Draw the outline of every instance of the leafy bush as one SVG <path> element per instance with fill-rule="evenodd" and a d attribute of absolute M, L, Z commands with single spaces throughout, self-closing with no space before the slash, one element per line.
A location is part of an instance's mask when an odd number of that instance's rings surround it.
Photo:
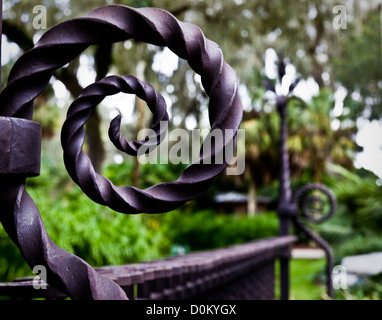
<path fill-rule="evenodd" d="M 382 252 L 382 236 L 377 237 L 372 235 L 368 236 L 362 235 L 353 235 L 352 238 L 347 240 L 336 246 L 336 251 L 335 251 L 338 256 L 343 257 L 352 255 L 356 255 L 365 254 L 373 252 Z"/>
<path fill-rule="evenodd" d="M 182 164 L 176 165 L 170 163 L 168 164 L 162 164 L 148 164 L 139 166 L 139 186 L 137 187 L 144 189 L 159 183 L 173 181 L 177 180 L 185 167 L 186 166 Z M 132 185 L 132 174 L 135 169 L 134 166 L 134 162 L 129 159 L 120 164 L 111 164 L 106 167 L 104 171 L 104 175 L 109 179 L 116 185 L 120 186 L 125 185 Z"/>
<path fill-rule="evenodd" d="M 338 300 L 382 300 L 382 284 L 381 286 L 382 279 L 382 275 L 381 274 L 377 275 L 363 278 L 359 283 L 351 287 L 349 287 L 345 290 L 341 289 L 342 290 L 336 290 L 336 294 L 335 298 Z"/>
<path fill-rule="evenodd" d="M 63 194 L 59 200 L 55 199 L 54 204 L 41 215 L 52 238 L 57 244 L 66 250 L 73 252 L 95 266 L 126 263 L 157 258 L 162 255 L 162 251 L 166 251 L 168 246 L 167 241 L 157 226 L 151 223 L 142 215 L 129 216 L 120 214 L 96 204 L 87 198 L 76 186 L 70 191 Z M 38 203 L 38 196 L 34 197 Z"/>
<path fill-rule="evenodd" d="M 97 266 L 130 263 L 145 260 L 155 259 L 161 257 L 169 252 L 169 242 L 157 224 L 153 224 L 150 219 L 142 215 L 126 216 L 95 204 L 89 200 L 77 187 L 55 198 L 47 198 L 45 194 L 33 189 L 29 192 L 40 209 L 42 218 L 49 235 L 60 247 L 79 256 L 92 265 Z M 8 238 L 3 230 L 0 234 L 0 254 L 1 260 L 0 275 L 1 281 L 12 280 L 16 277 L 28 274 L 28 270 L 17 249 Z"/>
<path fill-rule="evenodd" d="M 352 228 L 361 231 L 366 229 L 381 233 L 382 219 L 382 187 L 377 184 L 377 177 L 360 171 L 359 174 L 351 172 L 339 166 L 331 166 L 331 170 L 336 174 L 336 179 L 332 187 L 337 197 L 340 206 L 339 210 L 343 212 L 342 217 L 348 216 L 351 220 L 351 224 Z"/>
<path fill-rule="evenodd" d="M 339 260 L 344 256 L 362 254 L 377 251 L 382 251 L 382 234 L 381 230 L 382 222 L 382 187 L 378 186 L 376 182 L 378 178 L 371 174 L 361 171 L 354 173 L 338 166 L 331 165 L 330 168 L 334 176 L 331 187 L 337 197 L 338 207 L 334 215 L 330 220 L 319 227 L 320 234 L 334 247 L 334 251 Z"/>
<path fill-rule="evenodd" d="M 24 276 L 31 275 L 31 270 L 23 258 L 20 252 L 14 243 L 10 239 L 0 224 L 0 282 L 8 281 L 12 281 L 16 278 Z"/>
<path fill-rule="evenodd" d="M 192 250 L 200 250 L 216 248 L 236 244 L 243 243 L 257 239 L 269 237 L 278 235 L 278 217 L 274 214 L 260 214 L 254 217 L 231 215 L 218 215 L 213 211 L 192 212 L 192 209 L 184 208 L 165 215 L 168 223 L 164 224 L 171 242 L 187 246 Z"/>

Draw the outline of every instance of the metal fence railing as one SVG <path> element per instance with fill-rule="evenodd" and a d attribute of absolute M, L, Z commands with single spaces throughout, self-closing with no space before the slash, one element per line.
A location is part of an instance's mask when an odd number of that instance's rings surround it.
<path fill-rule="evenodd" d="M 95 269 L 98 273 L 112 280 L 122 288 L 130 300 L 183 300 L 187 299 L 198 300 L 275 300 L 275 261 L 281 257 L 289 255 L 291 245 L 298 239 L 293 236 L 266 239 L 219 249 L 193 253 L 181 256 L 176 256 L 161 260 L 116 266 L 106 266 Z M 49 286 L 42 289 L 36 290 L 34 286 L 36 281 L 41 284 L 35 277 L 17 279 L 13 282 L 7 283 L 0 283 L 0 296 L 5 296 L 14 299 L 30 299 L 34 298 L 61 299 L 67 298 L 67 294 L 60 292 Z"/>
<path fill-rule="evenodd" d="M 25 188 L 26 179 L 39 175 L 41 154 L 41 124 L 32 121 L 35 99 L 46 88 L 55 70 L 65 65 L 84 51 L 89 45 L 114 43 L 132 38 L 158 46 L 166 46 L 189 63 L 190 67 L 201 76 L 203 87 L 209 97 L 209 116 L 211 128 L 233 133 L 221 140 L 215 139 L 210 152 L 201 152 L 198 161 L 187 167 L 178 180 L 159 184 L 144 190 L 131 187 L 116 187 L 108 179 L 96 173 L 88 156 L 83 152 L 84 126 L 94 108 L 104 97 L 120 92 L 133 93 L 147 102 L 154 115 L 153 128 L 155 135 L 151 149 L 161 142 L 162 127 L 158 125 L 160 121 L 169 121 L 164 100 L 150 85 L 131 76 L 109 76 L 86 88 L 70 107 L 62 132 L 65 165 L 70 175 L 88 197 L 100 204 L 126 214 L 145 213 L 163 213 L 174 209 L 204 193 L 212 184 L 216 176 L 224 171 L 231 159 L 220 157 L 228 147 L 235 147 L 242 116 L 242 105 L 238 95 L 236 74 L 224 60 L 220 47 L 205 37 L 201 30 L 193 24 L 181 22 L 164 10 L 156 8 L 134 9 L 120 4 L 96 9 L 84 17 L 65 21 L 49 29 L 32 49 L 24 53 L 13 66 L 6 88 L 0 94 L 0 199 L 1 209 L 0 222 L 31 268 L 40 265 L 46 267 L 48 284 L 47 290 L 34 290 L 32 279 L 20 279 L 14 282 L 0 284 L 0 294 L 15 298 L 31 298 L 35 297 L 85 299 L 198 299 L 221 298 L 274 299 L 275 259 L 281 260 L 281 299 L 289 299 L 289 248 L 297 239 L 289 235 L 289 221 L 293 222 L 314 239 L 326 250 L 328 257 L 328 279 L 330 279 L 331 251 L 324 241 L 311 233 L 297 218 L 297 204 L 301 204 L 307 217 L 307 201 L 320 202 L 315 196 L 303 197 L 312 189 L 327 192 L 323 187 L 304 189 L 294 199 L 290 190 L 288 156 L 286 147 L 287 131 L 285 119 L 286 115 L 287 97 L 278 97 L 282 131 L 279 212 L 281 224 L 280 237 L 251 243 L 145 263 L 94 269 L 87 262 L 57 246 L 48 235 L 37 207 Z M 109 136 L 118 149 L 136 157 L 140 148 L 146 141 L 128 141 L 121 136 L 119 118 L 111 123 Z M 224 158 L 223 164 L 215 160 Z"/>

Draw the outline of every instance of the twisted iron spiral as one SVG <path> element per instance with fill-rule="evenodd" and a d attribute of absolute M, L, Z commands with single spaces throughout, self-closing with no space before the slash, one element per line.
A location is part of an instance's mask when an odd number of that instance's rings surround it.
<path fill-rule="evenodd" d="M 235 145 L 237 132 L 242 118 L 242 105 L 238 96 L 236 75 L 230 66 L 224 61 L 222 52 L 217 44 L 207 39 L 197 26 L 179 21 L 168 12 L 157 8 L 144 8 L 136 9 L 120 5 L 113 5 L 96 9 L 84 17 L 65 21 L 48 30 L 34 47 L 19 58 L 11 71 L 8 84 L 0 96 L 0 121 L 11 119 L 27 130 L 36 125 L 31 121 L 33 114 L 33 101 L 47 86 L 54 70 L 63 66 L 80 54 L 90 45 L 112 43 L 126 40 L 131 38 L 158 46 L 166 46 L 181 58 L 187 60 L 191 68 L 201 76 L 203 87 L 210 98 L 209 115 L 211 129 L 231 129 L 222 142 L 216 142 L 211 151 L 200 154 L 199 160 L 187 167 L 177 181 L 160 184 L 145 190 L 129 187 L 116 187 L 109 181 L 95 172 L 88 158 L 81 150 L 83 141 L 83 126 L 91 109 L 107 95 L 121 91 L 135 94 L 146 100 L 154 115 L 153 129 L 156 133 L 156 143 L 160 142 L 161 132 L 157 125 L 158 121 L 167 119 L 164 101 L 150 86 L 131 76 L 109 77 L 86 88 L 70 109 L 62 133 L 65 164 L 72 178 L 92 200 L 124 213 L 164 212 L 177 207 L 198 196 L 209 188 L 215 177 L 225 169 L 230 159 L 221 164 L 213 162 L 217 154 L 224 151 L 227 145 Z M 36 175 L 36 169 L 29 173 L 28 163 L 24 163 L 21 170 L 6 170 L 0 165 L 0 200 L 3 207 L 0 217 L 3 226 L 20 250 L 29 266 L 44 265 L 47 269 L 48 283 L 75 299 L 127 299 L 126 295 L 118 285 L 102 276 L 83 260 L 59 248 L 48 236 L 36 205 L 25 189 L 25 178 Z M 109 134 L 114 144 L 121 150 L 134 155 L 143 142 L 130 142 L 121 137 L 118 118 L 112 122 Z M 35 134 L 21 142 L 15 133 L 11 144 L 24 146 L 24 150 L 31 150 L 28 146 L 39 144 Z M 1 153 L 0 164 L 6 155 Z M 34 153 L 41 152 L 35 148 Z"/>
<path fill-rule="evenodd" d="M 335 196 L 330 189 L 323 185 L 318 183 L 310 183 L 300 188 L 294 195 L 294 202 L 306 218 L 310 221 L 316 223 L 321 223 L 331 218 L 335 211 L 337 202 Z M 297 211 L 293 220 L 292 220 L 296 228 L 304 232 L 309 237 L 315 241 L 324 251 L 327 259 L 326 270 L 326 285 L 328 294 L 332 299 L 334 296 L 334 292 L 332 282 L 332 272 L 334 265 L 333 251 L 328 243 L 322 238 L 307 227 L 297 216 Z"/>
<path fill-rule="evenodd" d="M 294 196 L 294 202 L 299 205 L 299 207 L 304 215 L 307 219 L 313 222 L 323 222 L 327 220 L 334 214 L 336 207 L 336 199 L 334 195 L 330 189 L 325 186 L 321 184 L 315 183 L 311 183 L 304 186 L 297 191 Z"/>

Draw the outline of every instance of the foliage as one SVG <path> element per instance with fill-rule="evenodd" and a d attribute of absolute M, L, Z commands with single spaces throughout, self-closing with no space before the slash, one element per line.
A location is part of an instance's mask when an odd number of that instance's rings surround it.
<path fill-rule="evenodd" d="M 246 135 L 246 163 L 249 169 L 251 176 L 257 187 L 261 187 L 270 183 L 278 178 L 279 160 L 279 120 L 276 113 L 264 113 L 257 119 L 248 120 L 242 124 L 242 128 L 245 129 Z"/>
<path fill-rule="evenodd" d="M 332 219 L 319 227 L 320 234 L 331 243 L 334 247 L 336 255 L 340 258 L 349 255 L 361 254 L 376 251 L 382 251 L 382 235 L 381 231 L 382 219 L 382 206 L 381 202 L 382 194 L 382 187 L 377 185 L 377 178 L 371 174 L 353 173 L 339 166 L 330 165 L 330 169 L 336 175 L 332 178 L 331 187 L 335 194 L 339 204 L 335 214 Z"/>
<path fill-rule="evenodd" d="M 382 206 L 381 202 L 382 194 L 382 187 L 377 184 L 377 177 L 369 173 L 364 176 L 360 176 L 356 173 L 353 173 L 339 166 L 331 166 L 332 170 L 337 173 L 337 177 L 335 185 L 333 185 L 333 189 L 337 196 L 339 202 L 345 207 L 347 212 L 351 214 L 353 222 L 352 227 L 361 229 L 365 228 L 375 232 L 381 232 L 382 220 Z"/>
<path fill-rule="evenodd" d="M 137 215 L 129 216 L 120 214 L 93 202 L 69 179 L 59 154 L 54 152 L 57 139 L 46 140 L 43 146 L 42 165 L 42 172 L 40 176 L 27 181 L 27 190 L 37 204 L 48 233 L 54 242 L 64 249 L 78 255 L 93 266 L 128 263 L 159 258 L 170 254 L 171 245 L 178 244 L 189 246 L 191 250 L 196 250 L 219 247 L 277 235 L 278 231 L 278 221 L 275 214 L 261 215 L 251 218 L 244 216 L 225 215 L 217 216 L 212 210 L 199 212 L 194 203 L 190 203 L 178 210 L 161 215 Z M 0 281 L 10 281 L 18 277 L 32 274 L 19 252 L 1 228 L 0 235 Z M 176 180 L 183 166 L 161 165 L 141 166 L 142 174 L 141 187 L 145 188 L 162 181 Z M 134 168 L 132 161 L 127 161 L 121 164 L 110 164 L 105 169 L 105 175 L 117 185 L 130 185 Z"/>
<path fill-rule="evenodd" d="M 353 139 L 356 129 L 355 125 L 349 126 L 343 126 L 343 122 L 337 130 L 331 128 L 331 124 L 334 119 L 331 115 L 335 102 L 333 94 L 331 90 L 327 88 L 321 90 L 317 96 L 313 97 L 309 103 L 305 103 L 298 99 L 293 99 L 289 106 L 289 123 L 290 133 L 288 145 L 291 156 L 292 162 L 300 166 L 300 174 L 304 171 L 310 171 L 314 181 L 321 181 L 326 171 L 327 173 L 326 164 L 329 161 L 338 164 L 346 168 L 352 169 L 354 160 L 354 152 L 359 149 Z"/>
<path fill-rule="evenodd" d="M 290 277 L 291 281 L 290 286 L 290 296 L 292 300 L 327 300 L 331 299 L 327 295 L 323 274 L 323 270 L 325 269 L 326 261 L 325 259 L 316 260 L 300 259 L 291 259 L 290 264 Z M 334 300 L 381 300 L 382 296 L 381 276 L 379 275 L 364 279 L 361 283 L 346 289 L 339 289 L 334 291 Z M 280 283 L 280 266 L 278 261 L 276 264 L 276 299 L 278 299 L 280 295 L 279 289 Z"/>
<path fill-rule="evenodd" d="M 356 131 L 356 127 L 341 127 L 336 130 L 332 129 L 331 124 L 333 119 L 330 113 L 334 106 L 333 92 L 327 88 L 322 90 L 308 103 L 296 98 L 291 99 L 288 106 L 288 123 L 289 135 L 287 143 L 290 157 L 291 172 L 294 179 L 310 181 L 322 181 L 328 173 L 326 166 L 328 161 L 341 165 L 349 169 L 353 169 L 354 153 L 358 148 L 353 139 L 353 135 Z M 278 179 L 279 162 L 280 124 L 279 116 L 276 111 L 266 112 L 263 108 L 255 118 L 244 122 L 242 128 L 246 130 L 246 161 L 253 180 L 258 188 L 263 187 Z"/>
<path fill-rule="evenodd" d="M 189 0 L 181 3 L 173 0 L 115 0 L 107 3 L 121 3 L 135 7 L 148 6 L 157 6 L 173 12 L 179 19 L 198 24 L 207 36 L 221 46 L 227 61 L 237 72 L 241 82 L 253 98 L 253 106 L 261 104 L 264 96 L 261 80 L 261 74 L 264 52 L 270 47 L 292 58 L 300 73 L 306 78 L 312 75 L 317 83 L 323 88 L 323 71 L 332 76 L 333 63 L 329 57 L 335 57 L 341 52 L 340 61 L 347 61 L 353 56 L 352 39 L 361 41 L 360 50 L 363 59 L 362 67 L 373 66 L 367 70 L 379 70 L 374 65 L 376 41 L 377 35 L 369 35 L 377 21 L 373 15 L 373 25 L 365 27 L 368 37 L 362 37 L 350 28 L 343 33 L 335 32 L 331 22 L 333 17 L 332 9 L 335 4 L 333 0 L 318 1 L 299 0 L 295 5 L 286 4 L 280 0 L 235 1 L 227 0 L 213 0 L 203 1 Z M 348 67 L 337 64 L 335 75 L 328 83 L 333 88 L 323 91 L 310 103 L 305 105 L 298 101 L 291 102 L 291 129 L 291 135 L 288 143 L 291 153 L 293 173 L 300 176 L 307 173 L 316 181 L 321 179 L 325 168 L 325 161 L 330 158 L 349 169 L 352 164 L 352 151 L 356 149 L 354 142 L 350 139 L 355 133 L 357 128 L 353 125 L 334 132 L 330 127 L 331 121 L 330 113 L 334 106 L 333 94 L 337 80 L 350 89 L 352 84 L 347 83 L 347 78 L 359 86 L 358 77 L 341 76 L 339 70 L 347 73 Z M 200 127 L 206 116 L 207 97 L 185 61 L 181 60 L 171 77 L 152 70 L 154 57 L 164 49 L 130 40 L 126 42 L 114 45 L 109 53 L 114 68 L 111 72 L 117 74 L 136 74 L 142 61 L 145 65 L 144 78 L 155 85 L 158 91 L 164 94 L 173 105 L 171 109 L 171 120 L 180 119 L 180 126 L 186 126 L 187 120 L 193 120 Z M 265 112 L 245 126 L 251 139 L 248 150 L 251 175 L 257 188 L 277 178 L 277 151 L 278 139 L 277 116 Z M 31 8 L 38 3 L 34 0 L 16 1 L 6 0 L 4 18 L 10 25 L 15 24 L 31 39 L 41 31 L 31 28 Z M 46 0 L 42 3 L 48 7 L 48 27 L 64 19 L 85 14 L 88 11 L 103 4 L 100 0 L 89 1 L 84 4 L 73 1 L 58 2 Z M 73 83 L 77 83 L 80 63 L 76 61 L 54 75 L 73 95 L 79 88 L 71 90 Z M 363 112 L 349 95 L 344 101 L 349 109 L 353 120 Z M 44 108 L 44 114 L 53 114 L 42 121 L 48 133 L 54 128 L 51 119 L 57 117 L 52 108 Z M 93 62 L 91 68 L 97 69 L 98 64 L 106 63 L 106 59 L 97 59 L 97 50 L 84 52 Z M 369 48 L 368 43 L 372 43 L 373 53 L 367 54 L 363 48 Z M 128 124 L 135 129 L 139 129 L 138 120 Z M 22 48 L 22 39 L 11 39 Z M 101 146 L 99 152 L 89 152 L 90 158 L 94 154 L 99 154 L 102 159 Z M 378 81 L 372 77 L 373 90 Z M 348 118 L 344 113 L 339 120 L 344 121 Z M 355 24 L 360 17 L 354 16 Z M 361 74 L 357 68 L 354 74 Z M 308 126 L 313 123 L 318 126 Z M 142 119 L 148 115 L 141 115 Z"/>
<path fill-rule="evenodd" d="M 152 259 L 160 257 L 163 251 L 167 249 L 167 242 L 160 230 L 141 215 L 131 216 L 125 216 L 99 206 L 91 201 L 76 187 L 55 199 L 52 199 L 54 203 L 46 203 L 46 199 L 42 199 L 36 194 L 32 195 L 37 203 L 41 202 L 41 208 L 47 207 L 46 213 L 42 214 L 47 230 L 52 236 L 52 240 L 64 249 L 74 253 L 84 259 L 92 265 L 97 266 L 112 264 L 120 264 Z"/>
<path fill-rule="evenodd" d="M 231 215 L 218 215 L 212 210 L 196 212 L 191 208 L 186 207 L 166 216 L 168 220 L 165 227 L 168 235 L 172 242 L 178 244 L 186 246 L 193 250 L 200 250 L 216 248 L 236 244 L 243 243 L 257 239 L 275 236 L 278 234 L 278 220 L 276 214 L 260 214 L 254 217 Z"/>
<path fill-rule="evenodd" d="M 337 290 L 335 298 L 339 300 L 382 300 L 382 287 L 381 282 L 382 278 L 380 274 L 375 276 L 372 276 L 368 278 L 361 280 L 361 283 L 357 284 L 352 287 L 346 289 Z"/>
<path fill-rule="evenodd" d="M 379 10 L 373 10 L 367 13 L 367 18 L 357 32 L 351 33 L 346 31 L 346 36 L 341 37 L 339 42 L 341 50 L 339 54 L 333 58 L 333 72 L 336 79 L 341 82 L 343 86 L 349 90 L 349 97 L 354 92 L 361 96 L 354 102 L 346 100 L 345 108 L 347 107 L 351 117 L 355 120 L 364 110 L 368 111 L 364 115 L 373 119 L 380 119 L 382 108 L 381 80 L 380 71 L 382 66 L 381 57 L 381 35 L 379 31 L 381 23 Z"/>
<path fill-rule="evenodd" d="M 365 254 L 373 252 L 382 252 L 382 236 L 370 233 L 362 235 L 355 235 L 352 233 L 353 236 L 348 238 L 348 239 L 339 243 L 334 243 L 335 252 L 338 257 L 342 257 L 354 255 L 358 255 Z"/>
<path fill-rule="evenodd" d="M 168 182 L 177 180 L 184 169 L 185 165 L 181 164 L 175 165 L 170 163 L 168 164 L 163 164 L 159 163 L 157 164 L 150 164 L 140 165 L 138 170 L 140 170 L 140 178 L 138 187 L 144 189 L 159 183 L 164 182 Z M 114 184 L 118 186 L 127 185 L 127 186 L 132 185 L 133 178 L 132 175 L 133 170 L 135 170 L 134 163 L 131 159 L 127 159 L 127 160 L 120 164 L 113 163 L 109 164 L 105 167 L 104 172 L 105 177 L 109 178 Z"/>
<path fill-rule="evenodd" d="M 10 239 L 8 235 L 0 225 L 0 282 L 9 281 L 13 281 L 14 279 L 28 275 L 31 275 L 31 270 L 21 255 L 19 250 L 16 246 Z"/>

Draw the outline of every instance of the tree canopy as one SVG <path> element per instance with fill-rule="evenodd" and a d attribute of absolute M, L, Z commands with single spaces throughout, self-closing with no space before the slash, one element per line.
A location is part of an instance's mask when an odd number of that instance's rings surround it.
<path fill-rule="evenodd" d="M 244 126 L 255 125 L 255 121 L 263 121 L 265 127 L 272 105 L 264 101 L 265 91 L 261 81 L 266 75 L 265 54 L 270 48 L 289 59 L 289 67 L 304 80 L 311 79 L 322 92 L 311 101 L 292 103 L 294 118 L 291 122 L 292 128 L 296 128 L 299 119 L 304 119 L 305 127 L 315 121 L 319 128 L 325 121 L 325 128 L 310 130 L 322 131 L 325 142 L 316 137 L 311 145 L 302 142 L 302 138 L 308 129 L 294 130 L 289 143 L 292 152 L 299 150 L 306 155 L 314 144 L 319 150 L 328 149 L 329 160 L 341 159 L 338 163 L 350 165 L 352 154 L 360 148 L 344 139 L 353 139 L 357 131 L 356 120 L 361 117 L 368 119 L 380 119 L 382 106 L 381 99 L 382 82 L 380 76 L 382 56 L 380 43 L 381 33 L 380 8 L 377 1 L 342 1 L 346 29 L 336 29 L 333 24 L 337 14 L 332 10 L 338 3 L 333 0 L 299 0 L 292 3 L 279 0 L 208 0 L 204 1 L 192 0 L 183 1 L 165 0 L 107 0 L 106 4 L 124 4 L 134 7 L 153 6 L 160 7 L 172 13 L 179 19 L 198 25 L 209 38 L 221 46 L 226 60 L 237 72 L 244 93 L 245 109 L 244 120 L 252 120 Z M 54 73 L 55 79 L 63 84 L 72 97 L 78 96 L 82 89 L 81 75 L 85 64 L 90 75 L 94 74 L 94 80 L 98 80 L 110 73 L 138 75 L 154 85 L 165 96 L 169 106 L 172 127 L 180 126 L 191 129 L 205 124 L 208 101 L 199 79 L 193 73 L 185 62 L 179 59 L 172 72 L 166 73 L 154 68 L 155 61 L 164 49 L 129 40 L 112 46 L 98 46 L 90 48 L 70 64 Z M 47 28 L 61 21 L 83 15 L 95 8 L 105 5 L 104 1 L 42 0 L 4 0 L 3 32 L 8 42 L 15 43 L 19 50 L 4 67 L 2 78 L 6 78 L 12 64 L 19 55 L 30 48 L 44 31 L 33 27 L 33 20 L 36 16 L 32 9 L 40 4 L 47 8 Z M 104 145 L 102 122 L 104 117 L 95 111 L 87 126 L 87 136 L 88 152 L 97 171 L 101 170 L 107 149 Z M 47 90 L 36 102 L 36 116 L 44 125 L 44 132 L 48 138 L 53 135 L 61 120 L 56 107 L 57 101 L 49 103 L 51 97 L 57 91 Z M 125 130 L 127 135 L 133 135 L 148 124 L 150 117 L 138 99 L 134 108 L 134 116 Z M 334 100 L 337 89 L 342 87 L 346 92 L 343 102 Z M 323 172 L 321 164 L 312 175 L 319 179 Z M 300 154 L 292 157 L 303 162 L 304 156 Z M 262 142 L 270 132 L 261 132 Z M 259 148 L 254 139 L 252 148 Z M 317 157 L 321 152 L 311 151 Z M 338 103 L 344 107 L 335 109 Z M 38 112 L 43 104 L 44 112 Z M 277 141 L 277 137 L 271 137 L 271 141 Z"/>

